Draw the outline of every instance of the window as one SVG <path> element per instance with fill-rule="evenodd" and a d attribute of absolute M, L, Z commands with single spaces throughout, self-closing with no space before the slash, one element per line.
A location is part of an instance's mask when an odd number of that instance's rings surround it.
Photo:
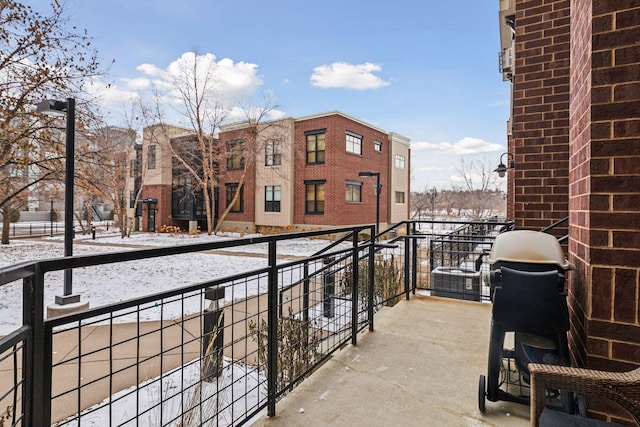
<path fill-rule="evenodd" d="M 395 194 L 395 203 L 400 204 L 404 204 L 405 202 L 405 193 L 396 191 Z"/>
<path fill-rule="evenodd" d="M 233 202 L 237 190 L 239 185 L 238 183 L 234 183 L 230 184 L 226 184 L 226 207 L 232 206 L 229 212 L 243 212 L 243 187 L 240 188 L 240 192 L 237 199 Z"/>
<path fill-rule="evenodd" d="M 374 141 L 374 148 L 376 152 L 381 152 L 382 150 L 382 142 L 378 141 Z"/>
<path fill-rule="evenodd" d="M 308 164 L 320 164 L 325 162 L 325 129 L 319 131 L 315 131 L 305 132 L 306 139 L 307 161 Z"/>
<path fill-rule="evenodd" d="M 347 131 L 346 136 L 346 151 L 352 153 L 360 155 L 362 154 L 362 136 L 351 132 Z"/>
<path fill-rule="evenodd" d="M 362 182 L 346 181 L 346 192 L 345 201 L 348 203 L 358 203 L 362 202 L 361 193 Z"/>
<path fill-rule="evenodd" d="M 136 167 L 136 163 L 135 159 L 131 159 L 133 160 L 130 160 L 129 172 L 129 176 L 131 177 L 135 177 Z"/>
<path fill-rule="evenodd" d="M 265 212 L 280 212 L 281 194 L 281 186 L 265 186 Z"/>
<path fill-rule="evenodd" d="M 399 169 L 405 169 L 405 156 L 397 154 L 395 156 L 395 167 Z"/>
<path fill-rule="evenodd" d="M 136 193 L 135 191 L 130 191 L 129 198 L 129 208 L 133 208 L 135 207 L 135 203 Z"/>
<path fill-rule="evenodd" d="M 325 181 L 305 181 L 306 191 L 306 203 L 305 210 L 306 214 L 324 214 L 325 188 Z"/>
<path fill-rule="evenodd" d="M 265 151 L 265 164 L 268 166 L 281 165 L 282 158 L 281 147 L 281 142 L 279 141 L 270 140 L 266 142 Z"/>
<path fill-rule="evenodd" d="M 151 145 L 149 146 L 148 157 L 148 169 L 155 169 L 156 167 L 156 150 L 157 146 L 155 145 Z"/>
<path fill-rule="evenodd" d="M 227 169 L 231 170 L 236 169 L 240 169 L 244 168 L 243 145 L 243 141 L 235 141 L 227 143 L 226 149 L 227 147 Z"/>

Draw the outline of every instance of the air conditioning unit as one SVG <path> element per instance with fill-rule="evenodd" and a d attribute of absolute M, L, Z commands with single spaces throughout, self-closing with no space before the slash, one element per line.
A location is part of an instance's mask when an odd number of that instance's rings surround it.
<path fill-rule="evenodd" d="M 512 73 L 513 71 L 514 60 L 513 53 L 513 47 L 508 48 L 504 49 L 499 53 L 499 71 L 502 73 Z"/>

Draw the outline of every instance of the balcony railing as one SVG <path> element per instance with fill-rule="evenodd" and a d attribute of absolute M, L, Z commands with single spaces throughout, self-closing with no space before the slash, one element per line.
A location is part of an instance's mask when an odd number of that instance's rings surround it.
<path fill-rule="evenodd" d="M 381 243 L 372 237 L 360 242 L 362 236 L 372 236 L 374 226 L 356 227 L 94 255 L 34 261 L 0 269 L 0 286 L 21 280 L 23 292 L 23 325 L 0 340 L 0 417 L 6 425 L 82 425 L 99 419 L 99 425 L 122 425 L 139 421 L 156 425 L 241 425 L 263 410 L 274 416 L 278 399 L 290 391 L 334 352 L 349 342 L 356 345 L 357 333 L 366 327 L 373 331 L 375 311 L 421 289 L 431 290 L 432 294 L 480 301 L 489 297 L 483 278 L 485 269 L 481 256 L 490 249 L 494 236 L 511 225 L 499 222 L 422 222 L 404 222 L 380 233 L 390 238 Z M 191 284 L 176 284 L 169 290 L 54 318 L 44 319 L 45 274 L 68 269 L 93 271 L 99 279 L 101 265 L 133 263 L 150 259 L 160 263 L 172 263 L 178 255 L 257 244 L 266 245 L 267 267 Z M 322 238 L 342 236 L 314 255 L 294 260 L 280 260 L 278 242 L 297 238 Z"/>

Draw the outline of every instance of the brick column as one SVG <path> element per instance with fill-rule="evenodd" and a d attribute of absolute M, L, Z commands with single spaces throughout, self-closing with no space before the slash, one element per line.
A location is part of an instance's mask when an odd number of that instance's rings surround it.
<path fill-rule="evenodd" d="M 570 294 L 572 329 L 571 344 L 576 364 L 598 369 L 625 370 L 640 365 L 640 218 L 640 47 L 637 43 L 640 32 L 640 3 L 632 2 L 572 0 L 571 41 L 570 166 L 570 256 L 577 268 L 572 275 Z M 612 418 L 626 416 L 602 401 L 590 401 L 590 410 Z"/>
<path fill-rule="evenodd" d="M 515 72 L 514 76 L 513 143 L 515 157 L 513 217 L 517 228 L 540 229 L 568 215 L 568 152 L 569 130 L 569 66 L 570 0 L 542 1 L 516 0 Z"/>

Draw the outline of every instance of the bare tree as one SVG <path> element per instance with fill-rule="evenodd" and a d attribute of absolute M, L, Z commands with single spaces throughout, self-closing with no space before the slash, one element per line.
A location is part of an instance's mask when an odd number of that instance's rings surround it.
<path fill-rule="evenodd" d="M 285 138 L 281 138 L 284 128 L 280 121 L 266 121 L 266 118 L 277 108 L 270 97 L 263 97 L 261 106 L 255 107 L 244 106 L 243 111 L 246 119 L 238 124 L 238 144 L 231 144 L 225 148 L 225 164 L 229 165 L 229 159 L 239 159 L 240 174 L 233 196 L 220 216 L 215 232 L 219 231 L 224 220 L 241 196 L 243 187 L 246 181 L 248 171 L 254 169 L 258 160 L 258 156 L 264 156 L 268 141 L 276 140 L 282 144 Z M 224 173 L 229 174 L 228 168 L 223 168 Z"/>
<path fill-rule="evenodd" d="M 62 98 L 79 91 L 86 77 L 96 75 L 98 65 L 95 51 L 91 48 L 89 39 L 85 32 L 77 32 L 76 28 L 69 26 L 62 5 L 56 1 L 52 1 L 48 14 L 44 15 L 15 0 L 1 0 L 0 5 L 0 103 L 0 211 L 4 213 L 5 222 L 10 211 L 17 208 L 24 200 L 28 192 L 41 182 L 56 178 L 60 170 L 63 146 L 52 137 L 59 136 L 50 131 L 50 123 L 35 115 L 33 105 L 42 100 L 51 97 Z M 2 244 L 9 243 L 8 226 L 3 226 Z"/>
<path fill-rule="evenodd" d="M 492 204 L 496 202 L 492 196 L 496 190 L 497 175 L 493 171 L 491 162 L 486 158 L 473 160 L 466 162 L 463 157 L 457 171 L 461 180 L 461 184 L 452 183 L 453 190 L 459 193 L 463 198 L 459 201 L 460 207 L 465 209 L 472 219 L 482 219 L 492 215 L 495 210 Z"/>
<path fill-rule="evenodd" d="M 174 159 L 175 169 L 184 176 L 189 178 L 189 190 L 192 196 L 202 197 L 207 219 L 207 233 L 211 234 L 220 230 L 215 225 L 215 190 L 221 182 L 221 164 L 226 161 L 229 154 L 243 160 L 243 172 L 234 199 L 238 198 L 246 177 L 247 165 L 253 164 L 257 152 L 261 147 L 259 135 L 265 128 L 261 123 L 276 109 L 270 98 L 264 97 L 262 106 L 256 107 L 241 106 L 236 109 L 244 114 L 242 145 L 236 146 L 233 153 L 228 153 L 226 147 L 221 146 L 216 134 L 223 123 L 229 119 L 230 111 L 220 91 L 220 83 L 216 77 L 216 63 L 205 60 L 196 53 L 181 63 L 172 80 L 172 95 L 177 99 L 176 110 L 187 122 L 192 134 L 175 137 L 165 131 L 165 139 L 169 140 L 171 153 Z M 168 130 L 172 128 L 164 124 L 162 110 L 159 101 L 162 97 L 156 96 L 156 109 L 160 124 Z M 230 206 L 220 216 L 220 223 L 228 213 Z"/>

